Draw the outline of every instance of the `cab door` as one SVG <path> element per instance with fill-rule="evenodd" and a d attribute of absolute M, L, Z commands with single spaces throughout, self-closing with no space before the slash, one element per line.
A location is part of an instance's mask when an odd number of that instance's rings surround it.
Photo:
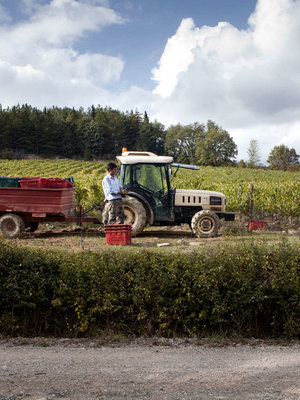
<path fill-rule="evenodd" d="M 153 207 L 154 221 L 166 221 L 170 220 L 171 212 L 169 190 L 169 184 L 167 178 L 167 172 L 168 174 L 167 166 L 163 164 L 153 164 L 142 163 L 130 165 L 130 184 L 131 185 L 126 184 L 125 180 L 128 182 L 129 178 L 128 173 L 123 175 L 127 177 L 122 184 L 126 186 L 144 196 Z M 129 166 L 127 164 L 126 171 Z"/>

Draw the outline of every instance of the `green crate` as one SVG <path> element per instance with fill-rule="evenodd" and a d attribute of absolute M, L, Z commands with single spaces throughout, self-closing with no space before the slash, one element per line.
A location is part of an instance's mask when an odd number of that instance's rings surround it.
<path fill-rule="evenodd" d="M 20 187 L 19 179 L 20 181 L 21 177 L 7 177 L 1 176 L 0 179 L 0 187 Z"/>

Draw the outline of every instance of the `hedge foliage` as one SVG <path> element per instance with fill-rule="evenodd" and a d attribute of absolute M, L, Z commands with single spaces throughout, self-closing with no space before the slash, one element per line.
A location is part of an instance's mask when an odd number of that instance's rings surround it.
<path fill-rule="evenodd" d="M 5 335 L 17 335 L 92 336 L 108 330 L 112 332 L 132 335 L 199 336 L 214 332 L 231 335 L 238 334 L 247 337 L 283 336 L 290 337 L 300 337 L 300 246 L 284 240 L 280 243 L 269 246 L 253 243 L 221 246 L 199 251 L 176 252 L 165 254 L 157 251 L 109 248 L 101 253 L 83 252 L 75 254 L 43 251 L 26 247 L 17 247 L 4 241 L 0 242 L 0 334 Z"/>

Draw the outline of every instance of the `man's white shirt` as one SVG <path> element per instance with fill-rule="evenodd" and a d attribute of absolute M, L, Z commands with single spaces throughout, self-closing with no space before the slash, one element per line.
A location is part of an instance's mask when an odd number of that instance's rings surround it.
<path fill-rule="evenodd" d="M 102 185 L 105 196 L 105 200 L 113 200 L 122 198 L 122 196 L 118 193 L 121 189 L 121 187 L 119 181 L 116 177 L 117 176 L 112 176 L 108 173 L 104 178 L 102 182 Z"/>

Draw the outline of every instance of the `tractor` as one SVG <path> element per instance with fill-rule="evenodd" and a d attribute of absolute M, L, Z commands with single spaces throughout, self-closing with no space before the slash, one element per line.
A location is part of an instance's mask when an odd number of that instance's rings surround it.
<path fill-rule="evenodd" d="M 171 177 L 176 175 L 179 168 L 191 169 L 196 170 L 200 167 L 184 164 L 173 163 L 173 157 L 167 156 L 159 156 L 151 152 L 128 151 L 123 149 L 122 155 L 116 157 L 121 165 L 118 177 L 126 195 L 123 200 L 125 219 L 125 224 L 131 224 L 133 237 L 142 232 L 146 225 L 155 226 L 172 226 L 184 224 L 188 224 L 197 237 L 208 238 L 216 236 L 220 227 L 220 219 L 227 221 L 234 221 L 235 213 L 225 212 L 226 199 L 224 194 L 218 192 L 202 190 L 190 190 L 171 188 Z"/>

